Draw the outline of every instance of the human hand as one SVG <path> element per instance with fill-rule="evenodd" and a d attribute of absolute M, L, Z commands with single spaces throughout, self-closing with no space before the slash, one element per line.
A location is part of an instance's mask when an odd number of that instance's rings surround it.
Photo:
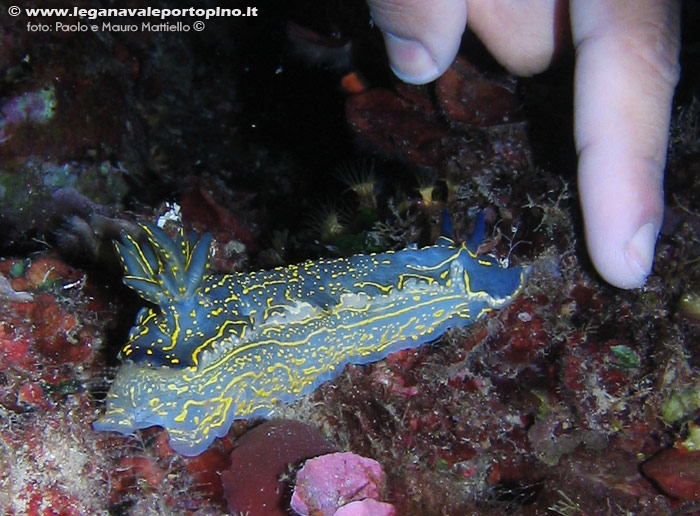
<path fill-rule="evenodd" d="M 487 0 L 468 0 L 469 18 L 467 22 L 467 0 L 367 0 L 374 20 L 383 33 L 392 68 L 398 77 L 407 82 L 420 84 L 432 81 L 449 67 L 458 51 L 462 34 L 467 23 L 496 58 L 513 73 L 530 76 L 547 68 L 559 46 L 566 43 L 563 25 L 570 22 L 576 54 L 574 117 L 576 146 L 579 157 L 578 181 L 589 253 L 596 268 L 606 281 L 621 288 L 641 287 L 651 271 L 656 241 L 663 217 L 663 179 L 673 94 L 679 75 L 680 2 L 676 0 Z"/>

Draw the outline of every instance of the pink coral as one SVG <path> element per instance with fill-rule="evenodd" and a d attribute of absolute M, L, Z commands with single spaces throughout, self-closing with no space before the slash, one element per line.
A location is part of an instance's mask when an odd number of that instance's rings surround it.
<path fill-rule="evenodd" d="M 308 460 L 297 475 L 297 483 L 292 496 L 291 505 L 292 509 L 302 516 L 314 515 L 325 516 L 332 516 L 337 513 L 339 508 L 348 506 L 352 502 L 378 498 L 383 490 L 385 481 L 381 466 L 377 461 L 348 452 L 328 454 Z M 362 510 L 368 506 L 357 505 L 354 510 L 350 507 L 342 514 L 351 515 L 370 514 Z M 376 514 L 393 514 L 385 510 Z"/>

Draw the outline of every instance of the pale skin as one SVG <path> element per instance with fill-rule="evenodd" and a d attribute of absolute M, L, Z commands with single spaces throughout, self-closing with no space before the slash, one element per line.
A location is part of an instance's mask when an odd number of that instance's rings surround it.
<path fill-rule="evenodd" d="M 419 84 L 430 82 L 441 75 L 451 64 L 459 48 L 462 33 L 467 25 L 482 40 L 494 57 L 513 73 L 526 76 L 541 72 L 549 66 L 558 48 L 571 43 L 561 24 L 570 23 L 576 54 L 574 109 L 574 133 L 578 155 L 578 185 L 585 226 L 586 242 L 592 261 L 601 276 L 612 285 L 629 289 L 643 286 L 652 268 L 655 247 L 663 216 L 663 181 L 673 94 L 679 77 L 680 1 L 673 0 L 367 0 L 375 23 L 383 32 L 392 69 L 403 81 Z"/>

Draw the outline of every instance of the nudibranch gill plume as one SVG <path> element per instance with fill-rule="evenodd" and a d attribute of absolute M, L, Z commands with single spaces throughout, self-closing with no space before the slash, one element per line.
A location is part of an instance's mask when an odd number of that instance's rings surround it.
<path fill-rule="evenodd" d="M 174 240 L 156 225 L 141 224 L 147 240 L 143 242 L 123 232 L 122 243 L 115 243 L 125 271 L 124 282 L 156 307 L 141 309 L 120 354 L 121 366 L 107 396 L 105 414 L 93 424 L 96 430 L 133 434 L 138 429 L 159 425 L 167 430 L 173 450 L 192 457 L 206 450 L 216 437 L 225 436 L 234 420 L 269 415 L 278 403 L 290 402 L 314 390 L 318 385 L 337 376 L 347 363 L 360 364 L 377 361 L 396 351 L 433 341 L 449 328 L 469 325 L 494 309 L 502 308 L 523 289 L 528 267 L 501 268 L 493 258 L 475 255 L 475 245 L 457 244 L 443 236 L 433 246 L 334 259 L 322 259 L 259 272 L 212 275 L 208 273 L 211 237 L 180 234 Z"/>

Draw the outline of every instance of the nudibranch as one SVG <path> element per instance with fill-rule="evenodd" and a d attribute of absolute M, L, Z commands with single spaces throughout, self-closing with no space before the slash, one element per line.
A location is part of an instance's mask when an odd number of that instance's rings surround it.
<path fill-rule="evenodd" d="M 512 300 L 523 288 L 528 268 L 522 267 L 501 268 L 493 258 L 476 255 L 474 245 L 457 244 L 444 236 L 433 246 L 334 259 L 322 259 L 260 272 L 208 275 L 211 236 L 180 233 L 174 241 L 156 225 L 142 224 L 147 243 L 123 233 L 121 243 L 115 243 L 125 271 L 124 282 L 156 308 L 142 308 L 120 354 L 122 364 L 106 398 L 106 412 L 94 425 L 95 430 L 132 434 L 138 429 L 159 425 L 168 431 L 171 447 L 182 455 L 195 456 L 207 449 L 215 438 L 226 434 L 234 420 L 269 415 L 278 403 L 290 402 L 314 390 L 320 384 L 337 376 L 347 363 L 360 364 L 377 361 L 394 352 L 433 341 L 451 327 L 468 325 Z"/>

